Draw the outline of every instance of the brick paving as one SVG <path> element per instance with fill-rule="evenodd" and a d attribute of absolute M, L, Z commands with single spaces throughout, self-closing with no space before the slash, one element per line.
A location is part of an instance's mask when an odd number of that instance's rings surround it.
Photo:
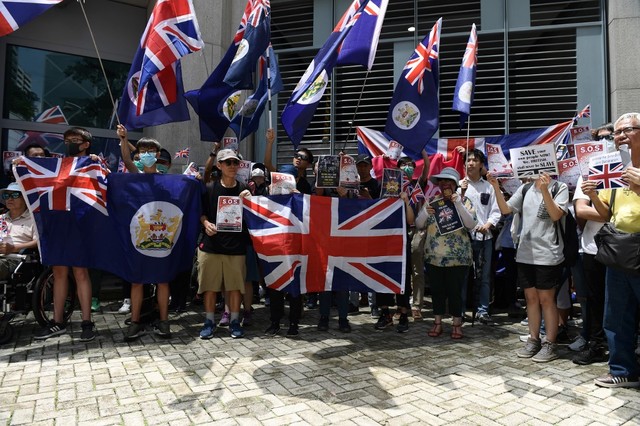
<path fill-rule="evenodd" d="M 195 310 L 171 317 L 172 339 L 164 340 L 150 333 L 133 343 L 123 342 L 124 317 L 114 312 L 119 306 L 103 304 L 102 312 L 94 315 L 99 334 L 96 340 L 87 344 L 79 343 L 79 313 L 75 313 L 67 335 L 40 342 L 32 339 L 37 326 L 31 317 L 15 325 L 16 335 L 13 341 L 0 347 L 0 423 L 12 424 L 167 425 L 200 424 L 247 425 L 397 425 L 414 424 L 509 425 L 522 424 L 595 425 L 640 424 L 640 391 L 629 389 L 604 389 L 593 386 L 593 378 L 608 371 L 605 363 L 579 367 L 570 362 L 571 353 L 563 346 L 561 359 L 543 365 L 517 358 L 513 352 L 521 345 L 517 337 L 527 330 L 505 315 L 497 315 L 498 327 L 465 324 L 463 341 L 450 340 L 450 320 L 445 323 L 445 333 L 438 339 L 425 335 L 432 323 L 429 319 L 410 323 L 410 332 L 398 335 L 393 328 L 377 333 L 366 308 L 350 318 L 354 332 L 345 335 L 337 330 L 337 319 L 332 318 L 330 332 L 316 332 L 317 310 L 305 311 L 298 338 L 285 338 L 286 326 L 276 338 L 261 335 L 268 324 L 268 309 L 256 304 L 254 325 L 246 328 L 246 339 L 231 339 L 225 329 L 218 329 L 214 338 L 206 341 L 198 338 L 203 315 Z"/>

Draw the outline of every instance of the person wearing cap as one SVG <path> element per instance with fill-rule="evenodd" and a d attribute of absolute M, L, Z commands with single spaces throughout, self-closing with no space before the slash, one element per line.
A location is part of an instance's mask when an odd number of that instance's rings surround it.
<path fill-rule="evenodd" d="M 445 234 L 441 234 L 436 223 L 435 211 L 428 202 L 421 209 L 416 220 L 416 227 L 421 230 L 426 228 L 425 251 L 425 261 L 427 265 L 427 275 L 431 285 L 434 316 L 434 324 L 428 335 L 433 338 L 441 335 L 443 331 L 442 320 L 445 314 L 448 300 L 449 313 L 453 316 L 451 339 L 462 339 L 462 287 L 467 277 L 469 268 L 472 263 L 472 248 L 469 233 L 477 224 L 474 208 L 470 199 L 455 192 L 461 177 L 453 167 L 446 167 L 438 174 L 431 176 L 431 181 L 439 187 L 441 195 L 436 196 L 452 203 L 462 222 L 462 227 Z"/>
<path fill-rule="evenodd" d="M 356 157 L 356 165 L 360 181 L 360 198 L 377 199 L 380 195 L 380 183 L 371 175 L 372 165 L 372 161 L 370 155 L 366 154 L 361 154 Z"/>
<path fill-rule="evenodd" d="M 53 301 L 54 309 L 53 322 L 39 331 L 34 337 L 37 340 L 43 340 L 66 333 L 66 326 L 63 322 L 64 307 L 67 299 L 68 289 L 69 266 L 55 265 L 51 267 L 54 275 L 53 294 Z M 92 286 L 88 268 L 71 266 L 76 283 L 77 292 L 82 314 L 81 332 L 80 341 L 85 342 L 95 339 L 95 326 L 91 319 Z M 73 127 L 64 132 L 63 137 L 66 148 L 67 156 L 72 157 L 91 156 L 93 161 L 99 161 L 97 156 L 90 154 L 92 135 L 85 128 Z"/>
<path fill-rule="evenodd" d="M 303 148 L 298 148 L 293 157 L 291 166 L 295 168 L 296 176 L 296 189 L 303 194 L 312 194 L 312 188 L 306 176 L 308 168 L 313 165 L 313 155 L 310 150 Z M 272 128 L 266 130 L 266 147 L 264 161 L 267 171 L 272 172 L 277 171 L 272 161 L 273 144 L 275 141 L 275 132 Z M 289 170 L 282 169 L 281 172 L 285 173 Z"/>
<path fill-rule="evenodd" d="M 502 214 L 519 214 L 521 222 L 520 237 L 516 253 L 518 285 L 524 289 L 527 308 L 529 335 L 524 347 L 517 351 L 516 355 L 521 358 L 530 358 L 535 362 L 548 362 L 558 358 L 556 339 L 557 339 L 559 319 L 556 298 L 557 291 L 564 281 L 563 272 L 564 266 L 563 239 L 558 236 L 556 222 L 562 220 L 568 209 L 569 199 L 569 192 L 566 184 L 553 180 L 546 172 L 540 175 L 532 183 L 521 185 L 507 202 L 499 188 L 498 180 L 488 172 L 487 179 L 494 188 L 498 205 Z M 540 329 L 542 316 L 546 327 L 546 341 L 542 342 L 540 338 Z"/>
<path fill-rule="evenodd" d="M 162 148 L 157 159 L 156 168 L 159 174 L 168 174 L 172 164 L 172 157 L 168 150 Z"/>
<path fill-rule="evenodd" d="M 35 249 L 37 246 L 37 236 L 35 230 L 35 225 L 21 192 L 20 185 L 16 183 L 11 183 L 5 188 L 0 191 L 0 202 L 5 205 L 8 211 L 0 216 L 0 254 L 2 255 L 21 252 L 20 251 L 26 249 Z M 0 280 L 7 280 L 18 265 L 19 261 L 2 257 L 0 260 Z"/>
<path fill-rule="evenodd" d="M 137 141 L 136 148 L 140 156 L 140 161 L 143 167 L 142 171 L 138 170 L 131 157 L 130 146 L 127 136 L 127 129 L 122 125 L 117 125 L 117 133 L 120 140 L 121 156 L 127 170 L 131 173 L 149 173 L 147 174 L 159 173 L 157 162 L 160 156 L 161 146 L 156 139 L 144 137 Z M 131 341 L 140 337 L 146 333 L 144 327 L 140 322 L 141 313 L 144 294 L 143 283 L 131 283 L 131 322 L 124 335 L 125 341 Z M 156 289 L 159 313 L 160 320 L 155 324 L 154 333 L 161 337 L 168 338 L 171 336 L 170 325 L 168 319 L 169 301 L 170 291 L 168 282 L 156 283 Z"/>
<path fill-rule="evenodd" d="M 200 333 L 201 339 L 212 339 L 216 327 L 214 317 L 217 293 L 224 290 L 228 293 L 228 303 L 230 310 L 230 318 L 229 331 L 232 338 L 240 338 L 244 336 L 244 331 L 240 323 L 240 307 L 245 288 L 246 266 L 246 248 L 249 241 L 249 234 L 243 220 L 242 232 L 218 232 L 216 225 L 219 196 L 233 196 L 243 198 L 251 195 L 246 185 L 236 180 L 240 159 L 234 151 L 229 149 L 222 149 L 217 154 L 217 160 L 222 176 L 220 180 L 208 183 L 203 198 L 203 212 L 200 219 L 205 232 L 202 240 L 198 248 L 197 259 L 199 267 L 198 276 L 199 287 L 198 293 L 203 295 L 206 319 Z"/>

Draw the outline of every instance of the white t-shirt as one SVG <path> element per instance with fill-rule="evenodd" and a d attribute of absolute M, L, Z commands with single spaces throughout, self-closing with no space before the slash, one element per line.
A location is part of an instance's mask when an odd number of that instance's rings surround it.
<path fill-rule="evenodd" d="M 564 246 L 562 238 L 555 224 L 551 219 L 544 204 L 542 193 L 533 183 L 529 188 L 523 201 L 523 190 L 525 185 L 520 186 L 507 203 L 514 213 L 520 213 L 522 218 L 522 226 L 516 256 L 516 262 L 533 265 L 550 266 L 558 265 L 564 261 L 563 250 Z M 569 193 L 566 184 L 552 180 L 548 188 L 551 193 L 555 184 L 560 186 L 554 198 L 555 202 L 563 211 L 567 211 L 569 200 Z"/>
<path fill-rule="evenodd" d="M 594 255 L 597 253 L 597 246 L 594 240 L 594 236 L 604 224 L 603 222 L 599 222 L 587 220 L 580 236 L 580 244 L 583 252 L 587 254 Z M 581 189 L 581 185 L 583 181 L 583 177 L 579 177 L 574 194 L 573 199 L 574 205 L 576 200 L 590 200 L 588 196 L 584 194 Z"/>

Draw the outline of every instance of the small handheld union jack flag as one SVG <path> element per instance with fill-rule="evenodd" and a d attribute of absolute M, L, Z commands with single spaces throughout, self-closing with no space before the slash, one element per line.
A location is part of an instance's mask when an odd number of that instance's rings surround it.
<path fill-rule="evenodd" d="M 174 157 L 175 159 L 180 158 L 189 158 L 189 154 L 190 148 L 187 147 L 187 148 L 180 150 L 176 152 Z"/>
<path fill-rule="evenodd" d="M 589 118 L 591 117 L 590 104 L 589 104 L 581 110 L 576 116 L 577 119 L 584 118 Z"/>
<path fill-rule="evenodd" d="M 410 204 L 415 207 L 419 205 L 420 201 L 425 200 L 425 196 L 418 182 L 416 184 L 411 193 L 410 198 Z"/>

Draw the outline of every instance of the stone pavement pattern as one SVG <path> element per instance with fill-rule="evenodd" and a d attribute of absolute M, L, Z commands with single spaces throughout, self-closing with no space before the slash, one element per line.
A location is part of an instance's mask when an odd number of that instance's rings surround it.
<path fill-rule="evenodd" d="M 517 358 L 514 351 L 521 346 L 517 336 L 527 330 L 503 315 L 498 327 L 465 324 L 463 341 L 449 339 L 450 321 L 445 322 L 445 333 L 437 339 L 426 336 L 431 320 L 412 322 L 408 333 L 398 334 L 392 328 L 376 333 L 367 311 L 351 317 L 352 334 L 341 334 L 333 317 L 330 332 L 316 332 L 317 310 L 304 312 L 300 336 L 293 339 L 284 337 L 286 326 L 276 338 L 261 335 L 268 324 L 268 308 L 257 307 L 253 326 L 245 328 L 247 338 L 232 340 L 225 329 L 218 329 L 213 340 L 200 340 L 198 336 L 203 314 L 191 311 L 171 318 L 173 337 L 164 341 L 151 333 L 133 343 L 123 343 L 124 317 L 114 312 L 117 308 L 113 303 L 94 316 L 99 334 L 96 340 L 87 344 L 79 343 L 79 313 L 75 313 L 69 334 L 42 342 L 34 341 L 35 322 L 29 317 L 16 327 L 14 342 L 0 347 L 0 423 L 12 424 L 169 425 L 195 424 L 256 425 L 308 424 L 312 425 L 497 424 L 502 425 L 531 424 L 588 425 L 640 424 L 640 391 L 629 389 L 604 389 L 593 386 L 593 378 L 608 371 L 605 363 L 580 368 L 570 362 L 570 351 L 562 348 L 562 359 L 543 365 Z"/>

